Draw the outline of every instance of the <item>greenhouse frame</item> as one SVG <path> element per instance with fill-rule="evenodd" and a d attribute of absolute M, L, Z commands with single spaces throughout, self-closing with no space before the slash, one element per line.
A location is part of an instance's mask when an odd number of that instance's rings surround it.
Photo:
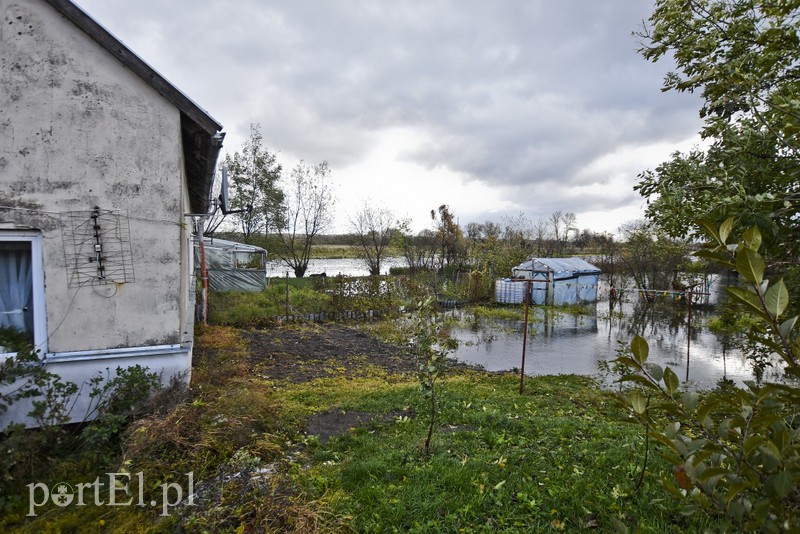
<path fill-rule="evenodd" d="M 203 240 L 209 288 L 213 291 L 221 292 L 228 291 L 237 291 L 256 292 L 265 290 L 267 280 L 267 271 L 266 267 L 267 251 L 260 247 L 205 236 Z M 195 264 L 198 277 L 201 269 L 201 252 L 198 240 L 195 244 Z"/>

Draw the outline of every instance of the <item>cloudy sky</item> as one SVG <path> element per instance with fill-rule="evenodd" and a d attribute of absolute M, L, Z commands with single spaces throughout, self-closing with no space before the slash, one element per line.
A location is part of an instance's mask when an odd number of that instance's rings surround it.
<path fill-rule="evenodd" d="M 265 143 L 288 170 L 301 159 L 313 163 L 327 160 L 332 169 L 337 197 L 337 231 L 347 231 L 348 216 L 366 201 L 389 208 L 399 217 L 411 217 L 417 230 L 429 224 L 429 210 L 448 203 L 463 225 L 523 213 L 532 221 L 558 210 L 575 212 L 579 228 L 615 232 L 621 223 L 641 216 L 643 201 L 632 189 L 638 173 L 657 165 L 676 150 L 687 150 L 699 142 L 698 100 L 694 96 L 660 92 L 663 76 L 672 66 L 666 62 L 651 64 L 636 53 L 638 42 L 632 35 L 650 14 L 652 2 L 637 0 L 271 0 L 137 0 L 76 0 L 79 5 L 222 124 L 227 134 L 224 152 L 239 150 L 251 123 L 260 123 Z"/>

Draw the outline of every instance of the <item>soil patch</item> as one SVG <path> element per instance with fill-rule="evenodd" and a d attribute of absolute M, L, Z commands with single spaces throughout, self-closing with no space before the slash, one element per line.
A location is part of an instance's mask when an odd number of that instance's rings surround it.
<path fill-rule="evenodd" d="M 320 413 L 312 415 L 307 422 L 306 427 L 307 434 L 318 436 L 320 441 L 325 442 L 331 437 L 340 435 L 350 429 L 374 422 L 389 423 L 400 417 L 415 417 L 416 414 L 411 410 L 406 410 L 402 411 L 396 411 L 385 414 L 376 414 L 367 412 L 355 411 L 333 411 Z"/>
<path fill-rule="evenodd" d="M 365 376 L 377 367 L 391 374 L 404 374 L 416 371 L 415 357 L 407 348 L 386 343 L 364 332 L 338 324 L 323 324 L 292 327 L 271 328 L 245 332 L 244 337 L 249 344 L 250 362 L 259 376 L 275 380 L 282 380 L 297 383 L 325 377 L 340 376 L 351 378 Z"/>
<path fill-rule="evenodd" d="M 332 323 L 277 327 L 243 332 L 243 337 L 248 343 L 248 363 L 259 377 L 277 381 L 299 383 L 327 377 L 339 377 L 354 378 L 372 375 L 378 370 L 393 375 L 413 374 L 418 370 L 416 356 L 406 347 L 386 343 L 367 333 L 341 324 Z M 334 410 L 312 415 L 306 423 L 306 432 L 311 435 L 317 435 L 321 441 L 327 441 L 330 437 L 340 435 L 352 428 L 376 423 L 389 423 L 402 416 L 415 417 L 414 411 L 400 411 L 384 414 L 375 414 L 366 412 Z M 451 367 L 469 367 L 451 359 Z"/>

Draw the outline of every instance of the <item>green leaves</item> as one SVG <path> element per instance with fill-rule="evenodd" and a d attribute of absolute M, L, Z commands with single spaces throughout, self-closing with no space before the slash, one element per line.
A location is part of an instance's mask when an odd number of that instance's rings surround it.
<path fill-rule="evenodd" d="M 675 393 L 677 391 L 679 384 L 679 380 L 677 376 L 671 368 L 667 367 L 664 372 L 663 380 L 668 392 L 671 394 Z"/>
<path fill-rule="evenodd" d="M 734 217 L 730 217 L 724 221 L 720 227 L 719 232 L 719 245 L 725 245 L 731 232 L 733 225 L 734 221 Z"/>
<path fill-rule="evenodd" d="M 725 393 L 680 392 L 680 381 L 673 370 L 648 362 L 649 346 L 644 338 L 635 335 L 630 344 L 630 354 L 617 357 L 616 363 L 629 369 L 622 379 L 632 388 L 622 395 L 634 415 L 644 424 L 660 455 L 675 465 L 674 476 L 663 479 L 663 486 L 673 497 L 686 500 L 688 513 L 697 508 L 715 508 L 726 515 L 736 529 L 774 530 L 800 528 L 800 518 L 791 503 L 800 474 L 800 432 L 793 423 L 800 400 L 800 389 L 791 385 L 759 385 L 751 382 L 746 389 L 735 388 Z M 727 288 L 728 294 L 748 312 L 750 333 L 763 346 L 783 356 L 791 372 L 800 373 L 792 354 L 800 351 L 800 339 L 794 337 L 797 316 L 781 320 L 792 300 L 782 278 L 771 284 L 765 277 L 766 264 L 758 249 L 763 245 L 758 227 L 750 228 L 736 245 L 727 243 L 734 230 L 733 219 L 728 219 L 718 230 L 709 222 L 701 223 L 715 243 L 697 255 L 739 271 L 747 286 Z M 653 429 L 662 417 L 670 420 L 661 433 Z"/>
<path fill-rule="evenodd" d="M 742 237 L 742 241 L 746 248 L 755 252 L 759 251 L 762 241 L 762 236 L 758 226 L 754 226 L 745 231 Z"/>
<path fill-rule="evenodd" d="M 763 258 L 756 252 L 750 248 L 746 247 L 741 247 L 736 255 L 736 270 L 749 282 L 756 284 L 760 284 L 763 279 L 765 264 Z"/>
<path fill-rule="evenodd" d="M 727 287 L 725 289 L 727 293 L 741 304 L 745 305 L 747 311 L 762 315 L 764 314 L 761 306 L 761 302 L 757 294 L 740 287 Z"/>
<path fill-rule="evenodd" d="M 632 408 L 639 415 L 646 413 L 648 401 L 646 396 L 639 390 L 633 390 L 628 394 L 628 398 Z"/>
<path fill-rule="evenodd" d="M 689 4 L 682 0 L 657 0 L 647 30 L 640 35 L 644 42 L 641 52 L 647 59 L 674 58 L 677 71 L 665 77 L 665 90 L 694 91 L 703 97 L 704 137 L 713 141 L 707 150 L 675 155 L 652 171 L 644 172 L 636 189 L 648 199 L 647 218 L 677 237 L 692 236 L 695 221 L 710 243 L 695 255 L 738 272 L 744 284 L 726 289 L 733 302 L 739 303 L 749 339 L 765 350 L 783 357 L 788 375 L 800 376 L 800 339 L 795 335 L 797 317 L 784 317 L 792 305 L 788 287 L 779 276 L 769 280 L 770 266 L 796 263 L 800 238 L 796 197 L 800 159 L 785 156 L 800 150 L 800 131 L 795 118 L 800 114 L 800 81 L 794 73 L 800 60 L 798 2 L 703 0 Z M 640 419 L 648 425 L 659 417 L 667 417 L 676 424 L 662 435 L 651 432 L 659 447 L 659 452 L 676 465 L 675 477 L 682 492 L 668 476 L 663 482 L 674 497 L 697 507 L 726 515 L 732 531 L 800 532 L 796 487 L 800 479 L 800 432 L 796 425 L 800 391 L 796 384 L 766 385 L 756 384 L 698 395 L 685 392 L 676 396 L 680 382 L 671 368 L 663 371 L 664 387 L 658 398 L 652 396 L 647 415 L 638 413 L 643 395 L 654 394 L 654 375 L 635 352 L 633 370 L 643 381 L 629 380 L 628 384 L 642 384 L 640 395 L 627 395 Z M 747 230 L 737 235 L 737 226 Z"/>
<path fill-rule="evenodd" d="M 766 488 L 771 494 L 780 499 L 787 498 L 795 488 L 792 473 L 788 471 L 782 471 L 767 481 Z"/>
<path fill-rule="evenodd" d="M 649 347 L 647 341 L 642 337 L 637 335 L 633 339 L 631 343 L 631 350 L 637 362 L 641 365 L 645 363 L 649 354 Z"/>
<path fill-rule="evenodd" d="M 786 309 L 789 303 L 789 295 L 788 290 L 783 281 L 783 278 L 767 290 L 764 296 L 764 299 L 766 310 L 775 318 L 779 317 Z"/>

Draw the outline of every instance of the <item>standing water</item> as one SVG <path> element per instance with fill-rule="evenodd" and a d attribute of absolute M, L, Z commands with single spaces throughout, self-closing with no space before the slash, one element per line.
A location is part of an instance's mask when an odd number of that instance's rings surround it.
<path fill-rule="evenodd" d="M 612 364 L 621 345 L 628 346 L 635 335 L 641 335 L 650 345 L 649 361 L 664 367 L 670 366 L 683 383 L 688 374 L 689 386 L 698 389 L 711 389 L 723 378 L 741 385 L 744 381 L 754 379 L 752 367 L 741 351 L 732 349 L 724 350 L 722 340 L 708 329 L 708 322 L 718 314 L 714 309 L 693 307 L 691 317 L 691 338 L 688 343 L 688 361 L 687 356 L 687 307 L 660 297 L 652 304 L 634 297 L 627 301 L 611 303 L 607 300 L 586 307 L 583 313 L 564 312 L 557 309 L 531 306 L 525 368 L 527 375 L 578 374 L 600 377 L 609 382 L 615 378 L 603 372 L 604 363 Z M 519 369 L 521 365 L 523 320 L 495 320 L 475 316 L 466 311 L 458 311 L 459 325 L 451 328 L 451 335 L 460 342 L 453 357 L 461 361 L 482 366 L 491 371 Z M 310 262 L 307 274 L 316 274 L 324 272 L 328 275 L 366 276 L 368 272 L 363 261 L 355 259 L 318 259 Z M 270 262 L 270 275 L 283 277 L 286 271 L 293 277 L 291 270 L 277 262 Z M 780 366 L 766 369 L 764 380 L 782 381 Z M 405 266 L 403 258 L 387 258 L 382 269 L 386 271 L 393 266 Z M 717 304 L 721 280 L 717 279 L 713 287 L 710 302 Z M 608 295 L 607 287 L 601 294 Z"/>
<path fill-rule="evenodd" d="M 363 260 L 351 258 L 323 258 L 321 259 L 311 259 L 309 262 L 306 275 L 325 273 L 328 276 L 335 276 L 339 275 L 356 277 L 369 275 L 368 268 Z M 267 277 L 283 277 L 288 272 L 290 277 L 294 277 L 294 271 L 278 260 L 273 259 L 267 262 Z M 388 274 L 389 270 L 393 267 L 403 267 L 407 265 L 405 258 L 393 257 L 383 259 L 381 266 L 381 271 Z"/>
<path fill-rule="evenodd" d="M 621 346 L 628 346 L 636 334 L 647 340 L 650 348 L 648 361 L 672 369 L 683 382 L 688 378 L 688 387 L 696 389 L 712 389 L 724 378 L 740 384 L 754 378 L 752 367 L 740 350 L 724 350 L 721 340 L 708 329 L 708 321 L 715 314 L 707 309 L 692 308 L 691 339 L 687 344 L 687 307 L 665 302 L 648 303 L 638 300 L 634 302 L 602 302 L 585 308 L 582 313 L 560 311 L 556 308 L 531 307 L 526 352 L 525 371 L 526 375 L 577 374 L 601 377 L 608 383 L 616 377 L 603 373 L 604 361 L 611 365 Z M 462 362 L 479 365 L 490 371 L 520 369 L 524 321 L 494 320 L 477 317 L 467 312 L 460 312 L 459 325 L 451 329 L 451 334 L 460 344 L 453 357 Z M 769 368 L 764 379 L 779 380 L 777 368 Z"/>

